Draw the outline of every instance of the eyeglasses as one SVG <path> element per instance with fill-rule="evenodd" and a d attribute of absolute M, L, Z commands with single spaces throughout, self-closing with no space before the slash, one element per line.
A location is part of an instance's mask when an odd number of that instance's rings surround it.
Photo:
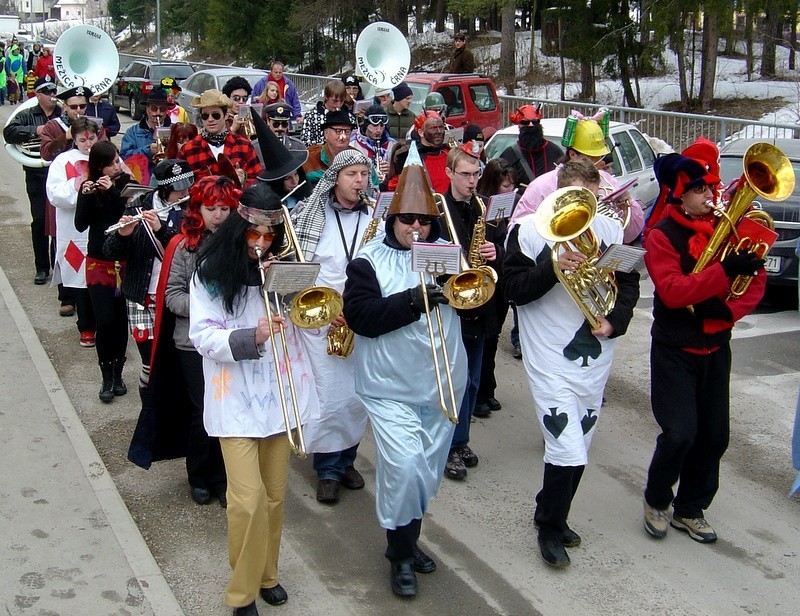
<path fill-rule="evenodd" d="M 399 221 L 403 224 L 408 225 L 412 225 L 415 221 L 419 222 L 419 226 L 427 226 L 432 224 L 434 216 L 428 215 L 424 215 L 418 214 L 409 213 L 405 214 L 398 214 L 397 217 Z"/>
<path fill-rule="evenodd" d="M 209 117 L 213 118 L 215 120 L 219 120 L 223 117 L 221 112 L 214 111 L 216 112 L 206 113 L 201 113 L 201 118 L 204 122 L 205 121 L 209 119 Z"/>
<path fill-rule="evenodd" d="M 482 175 L 482 170 L 479 170 L 475 172 L 457 171 L 452 172 L 458 175 L 465 180 L 474 179 L 479 179 Z"/>
<path fill-rule="evenodd" d="M 520 120 L 519 122 L 519 126 L 533 126 L 539 120 Z"/>
<path fill-rule="evenodd" d="M 327 127 L 327 130 L 333 130 L 338 137 L 345 137 L 350 136 L 352 132 L 352 128 L 339 128 Z"/>
<path fill-rule="evenodd" d="M 148 107 L 148 109 L 151 113 L 166 113 L 168 107 L 164 106 L 158 106 L 152 105 Z"/>
<path fill-rule="evenodd" d="M 232 95 L 231 98 L 234 102 L 237 102 L 242 103 L 247 101 L 248 96 L 236 95 Z"/>
<path fill-rule="evenodd" d="M 69 108 L 74 111 L 86 109 L 87 108 L 87 104 L 77 104 L 75 105 L 68 105 Z"/>
<path fill-rule="evenodd" d="M 270 120 L 270 122 L 273 127 L 277 127 L 288 128 L 289 124 L 289 120 Z"/>
<path fill-rule="evenodd" d="M 245 230 L 245 238 L 250 241 L 258 241 L 261 237 L 266 241 L 272 241 L 275 237 L 275 231 L 271 229 L 266 232 L 262 233 L 256 229 L 251 227 Z"/>
<path fill-rule="evenodd" d="M 377 114 L 367 116 L 369 123 L 373 125 L 384 125 L 388 123 L 388 117 L 385 115 Z"/>

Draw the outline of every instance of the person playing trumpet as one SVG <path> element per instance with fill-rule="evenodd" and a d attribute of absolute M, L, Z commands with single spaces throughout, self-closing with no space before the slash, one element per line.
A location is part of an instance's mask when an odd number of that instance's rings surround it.
<path fill-rule="evenodd" d="M 428 179 L 415 148 L 411 149 L 401 176 L 400 184 L 388 211 L 385 234 L 366 244 L 348 266 L 344 298 L 344 316 L 355 333 L 355 388 L 368 413 L 376 444 L 376 512 L 380 526 L 386 530 L 387 544 L 385 555 L 390 561 L 390 588 L 400 597 L 414 597 L 417 593 L 417 573 L 430 573 L 436 569 L 436 562 L 418 547 L 423 517 L 441 484 L 454 427 L 441 408 L 438 396 L 439 386 L 448 381 L 448 368 L 455 400 L 461 400 L 466 388 L 467 358 L 462 341 L 460 319 L 438 286 L 429 279 L 423 287 L 420 274 L 411 268 L 411 247 L 414 240 L 442 243 L 440 217 Z M 445 347 L 451 363 L 446 367 L 440 361 L 438 374 L 431 362 L 431 348 L 441 356 Z M 435 311 L 440 312 L 442 329 L 438 327 Z M 431 336 L 428 327 L 429 319 L 436 333 Z"/>
<path fill-rule="evenodd" d="M 308 199 L 298 204 L 292 212 L 299 243 L 306 260 L 321 263 L 317 283 L 342 293 L 345 283 L 345 269 L 361 246 L 365 231 L 373 215 L 361 195 L 370 185 L 372 167 L 368 158 L 356 150 L 348 149 L 337 154 Z M 319 503 L 334 504 L 339 501 L 339 486 L 354 490 L 364 488 L 364 479 L 354 466 L 358 447 L 367 423 L 366 412 L 354 389 L 354 359 L 328 355 L 328 328 L 320 330 L 302 330 L 303 335 L 316 378 L 321 410 L 321 417 L 309 430 L 307 442 L 309 450 L 314 452 L 313 465 L 318 477 L 316 498 Z M 332 325 L 333 329 L 347 325 L 341 314 Z"/>
<path fill-rule="evenodd" d="M 542 487 L 535 498 L 534 523 L 538 530 L 538 543 L 543 560 L 552 567 L 563 568 L 571 564 L 566 548 L 579 546 L 582 538 L 568 526 L 568 515 L 588 460 L 588 453 L 602 406 L 604 388 L 610 373 L 616 339 L 627 331 L 639 294 L 639 274 L 616 272 L 617 298 L 612 310 L 599 320 L 599 326 L 594 330 L 559 278 L 556 267 L 563 272 L 575 272 L 589 256 L 568 245 L 563 249 L 542 235 L 533 216 L 526 216 L 510 228 L 500 284 L 504 295 L 517 306 L 523 362 L 545 446 Z M 599 214 L 592 219 L 590 227 L 600 246 L 622 242 L 622 228 L 616 221 Z M 581 187 L 573 189 L 592 201 L 591 190 Z M 554 249 L 559 251 L 556 264 L 552 259 Z M 596 169 L 594 179 L 589 178 L 596 188 Z M 563 174 L 563 182 L 568 183 L 567 174 Z"/>
<path fill-rule="evenodd" d="M 232 101 L 232 106 L 227 110 L 225 122 L 230 131 L 250 140 L 253 136 L 247 133 L 245 121 L 239 117 L 239 111 L 241 106 L 248 103 L 252 91 L 252 87 L 246 79 L 240 76 L 234 76 L 225 83 L 222 89 L 222 93 Z"/>
<path fill-rule="evenodd" d="M 297 428 L 294 416 L 290 415 L 289 425 L 284 425 L 279 398 L 292 399 L 287 385 L 281 392 L 276 383 L 277 372 L 285 367 L 276 363 L 267 348 L 275 334 L 284 335 L 297 389 L 298 410 L 303 423 L 316 414 L 318 404 L 313 374 L 293 324 L 276 313 L 268 320 L 259 269 L 269 267 L 270 259 L 281 248 L 285 231 L 279 197 L 262 181 L 244 190 L 237 213 L 232 213 L 208 239 L 198 255 L 197 268 L 190 285 L 189 337 L 202 357 L 205 381 L 204 424 L 208 435 L 219 438 L 227 474 L 227 508 L 229 561 L 233 570 L 225 595 L 225 603 L 235 608 L 234 615 L 258 615 L 255 600 L 258 594 L 271 606 L 287 602 L 287 593 L 278 581 L 278 565 L 290 447 L 286 432 Z"/>
<path fill-rule="evenodd" d="M 172 121 L 168 113 L 168 92 L 160 87 L 154 87 L 149 93 L 143 103 L 144 113 L 140 121 L 127 129 L 123 137 L 120 149 L 120 153 L 123 159 L 127 161 L 132 157 L 137 155 L 146 159 L 148 178 L 143 178 L 142 182 L 146 183 L 157 162 L 153 158 L 160 150 L 162 146 L 159 142 L 158 128 L 171 127 Z"/>

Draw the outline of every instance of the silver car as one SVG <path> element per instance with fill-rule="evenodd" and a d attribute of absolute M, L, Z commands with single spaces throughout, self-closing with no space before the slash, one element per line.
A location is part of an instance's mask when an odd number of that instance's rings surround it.
<path fill-rule="evenodd" d="M 204 69 L 194 73 L 181 82 L 182 91 L 178 94 L 177 101 L 187 112 L 192 121 L 197 122 L 196 111 L 191 104 L 194 97 L 209 89 L 222 89 L 229 79 L 236 76 L 244 77 L 253 87 L 262 77 L 268 76 L 268 72 L 257 69 L 246 69 L 234 67 L 226 68 Z"/>
<path fill-rule="evenodd" d="M 647 140 L 634 125 L 611 121 L 609 125 L 609 135 L 606 139 L 608 146 L 612 150 L 613 166 L 611 173 L 623 184 L 633 179 L 638 180 L 638 184 L 630 191 L 643 203 L 646 216 L 658 193 L 658 186 L 653 169 L 656 156 Z M 497 131 L 487 142 L 485 149 L 488 158 L 495 158 L 518 140 L 519 127 L 514 125 Z M 544 137 L 562 148 L 561 141 L 565 123 L 564 118 L 546 118 L 541 121 Z"/>

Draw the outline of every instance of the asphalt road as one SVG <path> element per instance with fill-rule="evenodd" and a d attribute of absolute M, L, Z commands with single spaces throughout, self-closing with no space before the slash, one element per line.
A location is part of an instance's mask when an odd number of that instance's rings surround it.
<path fill-rule="evenodd" d="M 365 491 L 346 492 L 337 507 L 324 507 L 315 502 L 315 478 L 309 461 L 291 460 L 280 577 L 290 596 L 284 614 L 376 615 L 516 615 L 754 614 L 777 615 L 796 613 L 800 572 L 800 500 L 785 496 L 794 477 L 790 457 L 790 437 L 798 388 L 800 319 L 796 310 L 770 305 L 742 321 L 735 329 L 731 444 L 722 465 L 721 490 L 707 515 L 721 538 L 715 545 L 701 545 L 672 530 L 664 541 L 652 540 L 642 528 L 641 490 L 657 431 L 649 409 L 648 336 L 652 290 L 647 280 L 628 335 L 620 342 L 591 459 L 570 515 L 571 526 L 583 537 L 583 546 L 570 550 L 573 566 L 561 572 L 548 569 L 541 561 L 531 520 L 532 500 L 542 478 L 542 445 L 521 363 L 513 359 L 505 339 L 497 358 L 502 410 L 472 425 L 472 447 L 482 460 L 463 483 L 446 480 L 423 525 L 422 545 L 440 564 L 436 573 L 420 577 L 420 596 L 410 601 L 393 597 L 387 583 L 388 565 L 383 556 L 385 541 L 374 516 L 374 449 L 370 433 L 364 439 L 358 464 L 368 481 Z M 74 321 L 58 317 L 55 288 L 34 286 L 27 203 L 21 168 L 6 155 L 0 155 L 0 262 L 118 488 L 187 615 L 228 615 L 221 599 L 228 575 L 224 511 L 216 505 L 201 507 L 191 501 L 182 461 L 160 463 L 145 472 L 126 461 L 127 446 L 140 408 L 135 386 L 138 361 L 133 342 L 129 344 L 126 377 L 131 393 L 106 406 L 97 399 L 100 377 L 94 350 L 80 348 Z M 0 107 L 0 122 L 5 123 L 10 107 Z M 261 613 L 277 611 L 260 603 Z"/>

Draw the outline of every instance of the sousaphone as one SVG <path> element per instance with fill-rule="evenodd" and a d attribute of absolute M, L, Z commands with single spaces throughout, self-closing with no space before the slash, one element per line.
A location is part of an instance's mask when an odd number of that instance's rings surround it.
<path fill-rule="evenodd" d="M 387 22 L 377 22 L 369 25 L 360 33 L 356 43 L 356 73 L 362 75 L 365 80 L 377 88 L 390 89 L 396 86 L 402 82 L 409 70 L 410 62 L 410 50 L 407 40 L 397 27 Z"/>

